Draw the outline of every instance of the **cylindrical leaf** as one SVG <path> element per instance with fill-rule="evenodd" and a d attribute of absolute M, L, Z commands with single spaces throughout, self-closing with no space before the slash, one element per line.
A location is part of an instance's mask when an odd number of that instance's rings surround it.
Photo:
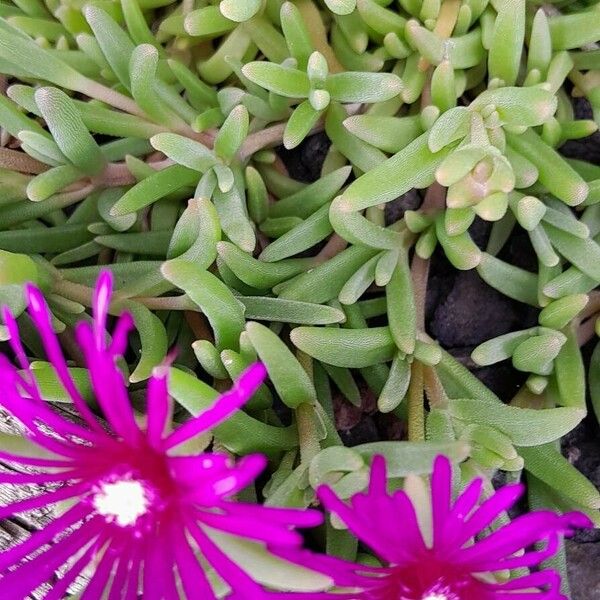
<path fill-rule="evenodd" d="M 316 402 L 316 393 L 313 385 L 305 370 L 280 338 L 268 328 L 258 323 L 252 322 L 246 325 L 246 331 L 253 346 L 266 367 L 270 378 L 284 403 L 291 408 L 295 408 L 305 403 L 312 404 Z"/>

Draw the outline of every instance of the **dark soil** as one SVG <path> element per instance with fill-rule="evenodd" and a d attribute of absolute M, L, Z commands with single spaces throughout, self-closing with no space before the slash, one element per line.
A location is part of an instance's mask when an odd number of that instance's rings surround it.
<path fill-rule="evenodd" d="M 426 307 L 426 328 L 433 337 L 504 401 L 509 401 L 524 382 L 525 375 L 515 370 L 509 361 L 489 367 L 479 367 L 470 360 L 471 351 L 480 343 L 501 334 L 533 326 L 537 323 L 537 310 L 507 298 L 483 282 L 475 271 L 461 272 L 453 268 L 441 253 L 437 252 L 432 259 Z M 336 422 L 344 443 L 350 446 L 385 439 L 402 439 L 404 424 L 393 416 L 376 414 L 373 393 L 363 385 L 363 402 L 359 409 L 341 398 L 336 398 Z M 600 530 L 581 531 L 571 540 L 567 541 L 568 572 L 572 589 L 572 600 L 592 600 L 600 597 Z M 562 440 L 563 454 L 600 489 L 600 428 L 592 412 L 585 421 Z M 281 156 L 292 177 L 305 181 L 313 181 L 319 177 L 320 168 L 330 143 L 323 133 L 311 137 L 293 152 L 281 151 Z M 537 270 L 537 264 L 527 236 L 517 231 L 508 241 L 500 255 L 503 260 L 532 271 Z M 600 132 L 583 140 L 569 142 L 560 149 L 567 156 L 600 164 Z M 421 195 L 414 190 L 386 205 L 386 222 L 391 223 L 402 217 L 404 211 L 419 208 Z M 480 221 L 471 226 L 471 234 L 478 246 L 485 248 L 490 226 Z M 574 105 L 577 118 L 591 118 L 591 112 L 585 100 L 575 100 Z"/>

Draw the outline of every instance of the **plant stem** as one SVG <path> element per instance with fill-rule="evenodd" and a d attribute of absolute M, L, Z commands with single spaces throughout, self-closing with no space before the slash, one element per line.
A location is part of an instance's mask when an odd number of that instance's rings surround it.
<path fill-rule="evenodd" d="M 80 201 L 95 190 L 94 185 L 88 185 L 77 189 L 57 194 L 41 202 L 31 202 L 25 201 L 7 205 L 0 207 L 0 221 L 5 228 L 11 227 L 29 220 L 38 218 L 42 214 L 46 214 L 52 210 L 58 210 L 72 205 Z"/>
<path fill-rule="evenodd" d="M 408 392 L 408 439 L 411 441 L 425 441 L 425 429 L 424 392 L 423 366 L 420 362 L 415 360 L 412 364 L 411 369 L 411 380 Z"/>
<path fill-rule="evenodd" d="M 588 294 L 589 299 L 587 304 L 583 310 L 579 314 L 579 318 L 582 320 L 587 318 L 599 312 L 600 312 L 600 291 L 593 291 Z"/>
<path fill-rule="evenodd" d="M 141 304 L 152 310 L 179 310 L 200 312 L 196 304 L 191 301 L 186 295 L 182 295 L 178 296 L 158 297 L 137 297 L 130 299 Z"/>
<path fill-rule="evenodd" d="M 107 187 L 118 187 L 135 184 L 137 180 L 129 170 L 126 163 L 110 163 L 98 177 L 98 182 Z M 160 171 L 176 163 L 170 159 L 164 159 L 164 160 L 148 162 L 146 164 L 155 170 Z"/>
<path fill-rule="evenodd" d="M 433 31 L 439 37 L 442 39 L 446 39 L 451 36 L 457 21 L 461 4 L 460 0 L 445 0 L 441 5 L 435 27 Z M 426 59 L 421 58 L 419 62 L 419 70 L 426 71 L 431 65 Z"/>
<path fill-rule="evenodd" d="M 329 239 L 328 241 L 315 258 L 315 264 L 321 264 L 331 259 L 344 250 L 349 243 L 336 233 L 334 233 Z"/>
<path fill-rule="evenodd" d="M 247 160 L 256 152 L 262 149 L 282 144 L 286 123 L 279 123 L 270 127 L 252 134 L 247 137 L 242 146 L 239 152 L 240 160 L 243 162 Z M 354 104 L 345 106 L 348 117 L 359 113 L 362 105 L 358 104 Z M 324 130 L 324 120 L 322 117 L 311 130 L 309 136 Z"/>
<path fill-rule="evenodd" d="M 86 286 L 63 279 L 55 279 L 53 286 L 52 291 L 57 294 L 71 300 L 78 302 L 87 307 L 91 307 L 92 305 L 93 290 Z"/>
<path fill-rule="evenodd" d="M 312 460 L 321 451 L 319 433 L 317 427 L 317 419 L 313 405 L 305 403 L 297 407 L 295 412 L 297 423 L 301 462 L 308 466 Z M 313 363 L 311 357 L 298 350 L 296 354 L 298 360 L 308 375 L 311 381 L 313 381 Z"/>
<path fill-rule="evenodd" d="M 410 440 L 425 440 L 425 411 L 424 407 L 425 391 L 424 365 L 415 360 L 412 365 L 411 381 L 408 392 L 408 434 Z M 425 312 L 430 263 L 430 259 L 424 259 L 415 254 L 411 266 L 411 275 L 413 286 L 413 291 L 417 320 L 417 331 L 422 335 L 426 335 L 425 328 Z M 437 212 L 445 207 L 446 189 L 435 182 L 428 188 L 420 210 L 425 213 Z M 445 406 L 447 400 L 444 391 L 432 369 L 427 368 L 427 396 L 432 406 Z"/>
<path fill-rule="evenodd" d="M 592 316 L 579 325 L 577 332 L 577 340 L 580 347 L 586 344 L 594 337 L 595 333 L 595 324 L 597 319 L 600 318 L 600 313 Z"/>
<path fill-rule="evenodd" d="M 302 20 L 307 24 L 310 37 L 315 50 L 319 51 L 326 59 L 331 73 L 337 73 L 345 71 L 344 67 L 340 63 L 333 49 L 329 44 L 328 39 L 328 35 L 319 11 L 312 0 L 297 0 L 295 3 L 302 16 Z"/>
<path fill-rule="evenodd" d="M 411 267 L 411 274 L 413 282 L 413 291 L 417 317 L 417 331 L 424 331 L 425 327 L 425 315 L 426 297 L 430 263 L 430 259 L 423 259 L 415 254 Z"/>
<path fill-rule="evenodd" d="M 48 165 L 42 163 L 31 157 L 23 152 L 6 148 L 0 147 L 0 167 L 11 170 L 29 174 L 39 174 L 49 169 Z"/>
<path fill-rule="evenodd" d="M 108 87 L 93 80 L 86 78 L 86 82 L 79 91 L 92 98 L 100 100 L 114 107 L 134 115 L 147 119 L 147 117 L 144 112 L 140 110 L 136 102 L 132 99 Z"/>
<path fill-rule="evenodd" d="M 430 408 L 434 408 L 443 409 L 448 407 L 448 398 L 436 372 L 434 368 L 424 364 L 423 368 L 424 382 L 424 386 Z"/>
<path fill-rule="evenodd" d="M 321 450 L 319 440 L 318 432 L 316 426 L 315 415 L 313 407 L 309 404 L 304 403 L 299 406 L 295 409 L 301 459 L 302 464 L 309 465 L 312 460 Z"/>

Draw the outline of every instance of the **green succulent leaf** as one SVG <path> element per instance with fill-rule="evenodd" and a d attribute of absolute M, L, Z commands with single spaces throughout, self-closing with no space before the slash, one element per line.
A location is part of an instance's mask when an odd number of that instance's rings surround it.
<path fill-rule="evenodd" d="M 244 2 L 240 2 L 237 0 L 222 0 L 219 4 L 219 9 L 223 16 L 232 21 L 239 22 L 243 22 L 248 20 L 258 13 L 262 5 L 262 0 L 247 0 Z"/>
<path fill-rule="evenodd" d="M 79 113 L 70 98 L 58 88 L 44 87 L 37 90 L 35 94 L 35 100 L 52 134 L 55 141 L 62 153 L 80 170 L 90 175 L 95 175 L 102 171 L 107 163 L 100 148 L 85 126 Z"/>
<path fill-rule="evenodd" d="M 168 348 L 166 331 L 161 320 L 147 308 L 136 302 L 128 302 L 123 304 L 123 308 L 129 311 L 132 315 L 139 335 L 141 348 L 139 361 L 135 369 L 131 374 L 129 379 L 133 383 L 146 380 L 152 375 L 153 369 L 163 361 L 166 355 Z"/>
<path fill-rule="evenodd" d="M 298 442 L 295 425 L 285 428 L 266 424 L 248 415 L 242 411 L 238 411 L 215 429 L 214 435 L 227 449 L 240 455 L 252 452 L 265 452 L 270 453 L 295 448 Z M 195 416 L 210 408 L 219 396 L 217 391 L 194 376 L 179 369 L 171 368 L 169 374 L 168 384 L 170 394 L 178 403 Z"/>
<path fill-rule="evenodd" d="M 525 35 L 526 5 L 526 0 L 508 0 L 502 3 L 496 3 L 497 14 L 494 24 L 488 59 L 488 66 L 490 77 L 500 79 L 506 85 L 513 85 L 517 79 Z"/>
<path fill-rule="evenodd" d="M 321 361 L 335 366 L 357 368 L 370 366 L 391 360 L 394 354 L 394 343 L 389 328 L 383 327 L 364 329 L 346 329 L 299 327 L 291 331 L 290 338 L 297 347 L 308 355 Z"/>
<path fill-rule="evenodd" d="M 471 120 L 471 113 L 467 107 L 456 107 L 445 112 L 437 119 L 428 134 L 428 145 L 431 152 L 438 152 L 443 148 L 465 137 L 469 132 Z"/>
<path fill-rule="evenodd" d="M 161 270 L 166 279 L 186 292 L 189 297 L 202 311 L 210 322 L 215 334 L 215 344 L 218 349 L 232 348 L 237 349 L 239 342 L 239 336 L 245 327 L 244 310 L 243 305 L 238 301 L 225 284 L 212 274 L 199 268 L 195 264 L 179 259 L 173 259 L 163 264 Z"/>
<path fill-rule="evenodd" d="M 393 442 L 385 441 L 358 445 L 352 449 L 357 452 L 367 461 L 378 455 L 385 456 L 389 478 L 405 477 L 410 474 L 427 474 L 432 472 L 435 459 L 438 454 L 443 454 L 454 462 L 459 463 L 465 459 L 469 452 L 469 446 L 462 441 L 442 442 Z"/>
<path fill-rule="evenodd" d="M 325 0 L 325 3 L 330 10 L 336 14 L 341 15 L 347 15 L 353 12 L 356 6 L 356 0 Z"/>
<path fill-rule="evenodd" d="M 283 96 L 293 98 L 307 98 L 310 92 L 310 83 L 307 74 L 299 70 L 267 62 L 252 62 L 246 64 L 242 69 L 244 76 L 254 83 L 270 91 Z"/>
<path fill-rule="evenodd" d="M 278 298 L 255 296 L 238 296 L 237 298 L 245 307 L 245 317 L 248 319 L 308 325 L 328 325 L 345 321 L 345 314 L 337 308 L 312 303 L 289 300 Z"/>
<path fill-rule="evenodd" d="M 520 343 L 514 351 L 512 355 L 512 362 L 516 369 L 527 372 L 531 372 L 541 375 L 549 375 L 552 370 L 552 363 L 559 353 L 563 345 L 566 340 L 565 336 L 558 332 L 553 332 L 529 337 Z"/>
<path fill-rule="evenodd" d="M 508 333 L 485 342 L 481 344 L 472 352 L 471 357 L 476 364 L 483 366 L 491 365 L 510 358 L 519 345 L 527 339 L 537 334 L 538 331 L 535 327 L 530 329 Z"/>
<path fill-rule="evenodd" d="M 305 250 L 313 246 L 327 237 L 333 230 L 332 226 L 329 220 L 329 206 L 323 206 L 305 220 L 270 244 L 260 255 L 260 259 L 269 262 L 275 262 L 300 253 Z"/>
<path fill-rule="evenodd" d="M 471 103 L 470 108 L 479 110 L 487 106 L 493 106 L 500 118 L 500 123 L 512 126 L 520 126 L 531 127 L 543 124 L 555 113 L 557 106 L 557 100 L 554 94 L 544 88 L 531 86 L 533 87 L 504 87 L 483 92 Z"/>
<path fill-rule="evenodd" d="M 545 227 L 552 244 L 561 254 L 584 273 L 597 281 L 600 281 L 600 246 L 593 240 L 589 238 L 583 239 L 571 235 L 547 223 Z"/>
<path fill-rule="evenodd" d="M 333 171 L 309 185 L 294 193 L 279 200 L 270 206 L 268 214 L 272 217 L 295 216 L 305 219 L 326 203 L 330 202 L 338 193 L 350 175 L 351 171 L 351 167 L 344 166 Z"/>
<path fill-rule="evenodd" d="M 128 190 L 110 211 L 112 216 L 120 216 L 135 212 L 187 186 L 191 187 L 198 181 L 198 172 L 179 165 L 172 165 L 162 170 L 157 171 L 141 181 Z"/>
<path fill-rule="evenodd" d="M 396 344 L 401 352 L 409 355 L 414 352 L 417 333 L 417 318 L 411 275 L 406 254 L 402 253 L 395 268 L 391 279 L 386 287 L 386 294 L 388 310 L 389 327 Z"/>
<path fill-rule="evenodd" d="M 249 121 L 249 115 L 247 109 L 243 106 L 236 106 L 230 113 L 221 127 L 215 141 L 215 153 L 226 162 L 230 162 L 234 157 L 240 148 L 248 133 Z"/>
<path fill-rule="evenodd" d="M 317 401 L 315 389 L 302 366 L 280 338 L 268 328 L 258 323 L 252 322 L 247 324 L 245 330 L 258 355 L 265 365 L 271 379 L 283 402 L 291 408 L 295 408 L 305 403 L 313 404 Z"/>
<path fill-rule="evenodd" d="M 287 123 L 285 128 L 283 141 L 286 149 L 292 149 L 298 146 L 309 134 L 318 121 L 322 114 L 321 110 L 315 110 L 309 100 L 305 100 L 295 109 Z"/>
<path fill-rule="evenodd" d="M 11 26 L 6 20 L 0 18 L 0 63 L 2 70 L 24 78 L 32 77 L 44 81 L 69 89 L 85 92 L 89 82 L 85 77 L 54 54 L 36 44 L 34 40 L 16 28 Z"/>
<path fill-rule="evenodd" d="M 312 53 L 314 49 L 310 34 L 303 19 L 302 14 L 296 6 L 291 2 L 284 2 L 281 8 L 280 16 L 282 30 L 291 55 L 296 61 L 301 71 L 307 67 L 309 57 Z"/>
<path fill-rule="evenodd" d="M 396 97 L 402 90 L 402 80 L 394 74 L 380 73 L 360 73 L 346 72 L 330 75 L 327 79 L 326 88 L 333 100 L 348 103 L 365 103 L 382 102 Z"/>
<path fill-rule="evenodd" d="M 505 295 L 516 300 L 533 306 L 537 306 L 538 300 L 538 279 L 536 275 L 518 267 L 509 264 L 485 252 L 481 254 L 481 259 L 477 267 L 477 271 L 483 280 L 494 288 L 500 291 Z"/>
<path fill-rule="evenodd" d="M 421 122 L 419 116 L 394 117 L 364 114 L 349 117 L 344 121 L 344 125 L 350 132 L 364 141 L 386 152 L 395 153 L 399 151 L 423 133 Z"/>
<path fill-rule="evenodd" d="M 215 165 L 218 161 L 213 152 L 200 143 L 184 136 L 172 133 L 161 133 L 151 137 L 150 142 L 155 149 L 163 153 L 177 163 L 185 167 L 204 173 Z"/>
<path fill-rule="evenodd" d="M 539 180 L 549 191 L 569 205 L 574 206 L 583 202 L 588 194 L 588 185 L 579 175 L 554 149 L 549 146 L 532 130 L 528 130 L 520 135 L 507 133 L 507 141 L 512 148 L 535 165 L 539 173 Z"/>
<path fill-rule="evenodd" d="M 401 353 L 397 353 L 393 360 L 388 379 L 378 399 L 377 405 L 379 410 L 384 413 L 391 412 L 399 406 L 406 396 L 410 384 L 411 374 L 410 365 L 406 359 Z"/>
<path fill-rule="evenodd" d="M 92 30 L 104 56 L 110 67 L 119 80 L 127 89 L 130 85 L 130 60 L 135 47 L 130 38 L 108 13 L 101 8 L 90 3 L 83 9 L 83 14 Z"/>
<path fill-rule="evenodd" d="M 552 443 L 538 447 L 518 447 L 517 451 L 525 459 L 525 468 L 540 480 L 545 482 L 550 488 L 581 504 L 587 508 L 598 509 L 600 505 L 600 495 L 592 483 L 588 480 L 563 457 Z"/>
<path fill-rule="evenodd" d="M 226 17 L 221 11 L 219 6 L 207 6 L 192 11 L 185 17 L 183 25 L 186 33 L 191 36 L 211 38 L 219 36 L 236 28 L 236 22 Z M 233 4 L 229 1 L 228 4 Z"/>
<path fill-rule="evenodd" d="M 559 438 L 578 424 L 584 416 L 583 410 L 569 408 L 559 408 L 538 410 L 509 406 L 483 399 L 450 399 L 449 410 L 452 417 L 461 421 L 474 424 L 491 425 L 506 435 L 515 445 L 524 447 L 537 446 L 553 441 Z"/>

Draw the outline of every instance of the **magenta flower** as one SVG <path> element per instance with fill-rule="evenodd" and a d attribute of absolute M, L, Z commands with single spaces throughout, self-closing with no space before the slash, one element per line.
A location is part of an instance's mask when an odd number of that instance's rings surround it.
<path fill-rule="evenodd" d="M 236 462 L 226 455 L 217 453 L 182 456 L 171 455 L 172 449 L 223 421 L 247 401 L 266 377 L 264 366 L 256 363 L 208 410 L 169 433 L 168 428 L 170 409 L 166 367 L 158 367 L 148 384 L 146 425 L 141 427 L 135 419 L 116 360 L 124 353 L 132 319 L 127 313 L 119 319 L 109 344 L 105 329 L 113 278 L 105 272 L 97 284 L 93 305 L 93 325 L 81 322 L 76 330 L 98 404 L 108 424 L 108 430 L 85 403 L 70 376 L 57 339 L 51 328 L 50 314 L 40 290 L 28 286 L 29 310 L 52 366 L 84 422 L 78 425 L 57 415 L 42 398 L 22 346 L 14 317 L 5 309 L 3 314 L 20 372 L 0 354 L 0 404 L 24 425 L 30 440 L 53 456 L 46 458 L 32 458 L 0 452 L 0 460 L 19 466 L 33 467 L 37 472 L 0 472 L 0 484 L 52 484 L 51 490 L 0 508 L 0 518 L 68 500 L 70 508 L 50 524 L 21 543 L 0 554 L 0 584 L 2 600 L 22 600 L 63 567 L 63 576 L 43 598 L 57 600 L 63 598 L 72 582 L 88 567 L 94 567 L 82 599 L 134 600 L 141 591 L 145 600 L 208 600 L 216 597 L 202 565 L 207 563 L 231 589 L 230 599 L 280 598 L 255 581 L 220 549 L 210 533 L 216 531 L 283 548 L 299 546 L 302 538 L 293 528 L 313 526 L 322 522 L 319 512 L 271 508 L 235 502 L 231 497 L 252 482 L 267 464 L 264 455 L 248 455 Z"/>
<path fill-rule="evenodd" d="M 327 572 L 339 586 L 358 590 L 344 597 L 363 600 L 568 600 L 560 592 L 560 576 L 555 570 L 543 569 L 507 580 L 505 570 L 537 567 L 556 552 L 562 535 L 572 533 L 572 528 L 591 526 L 589 519 L 581 513 L 571 513 L 561 516 L 546 510 L 535 511 L 517 518 L 488 535 L 482 534 L 501 514 L 512 506 L 523 492 L 522 485 L 508 485 L 477 506 L 482 490 L 482 480 L 478 478 L 471 482 L 455 501 L 451 501 L 451 468 L 449 460 L 441 455 L 436 459 L 431 480 L 431 522 L 428 535 L 421 528 L 415 507 L 406 492 L 399 491 L 389 494 L 386 488 L 386 469 L 383 457 L 377 456 L 373 462 L 368 491 L 352 496 L 349 505 L 342 501 L 326 486 L 320 488 L 319 495 L 326 508 L 336 514 L 358 538 L 371 548 L 385 566 L 377 568 L 354 565 L 329 557 L 317 558 L 303 551 L 291 550 L 282 553 L 308 567 Z"/>

